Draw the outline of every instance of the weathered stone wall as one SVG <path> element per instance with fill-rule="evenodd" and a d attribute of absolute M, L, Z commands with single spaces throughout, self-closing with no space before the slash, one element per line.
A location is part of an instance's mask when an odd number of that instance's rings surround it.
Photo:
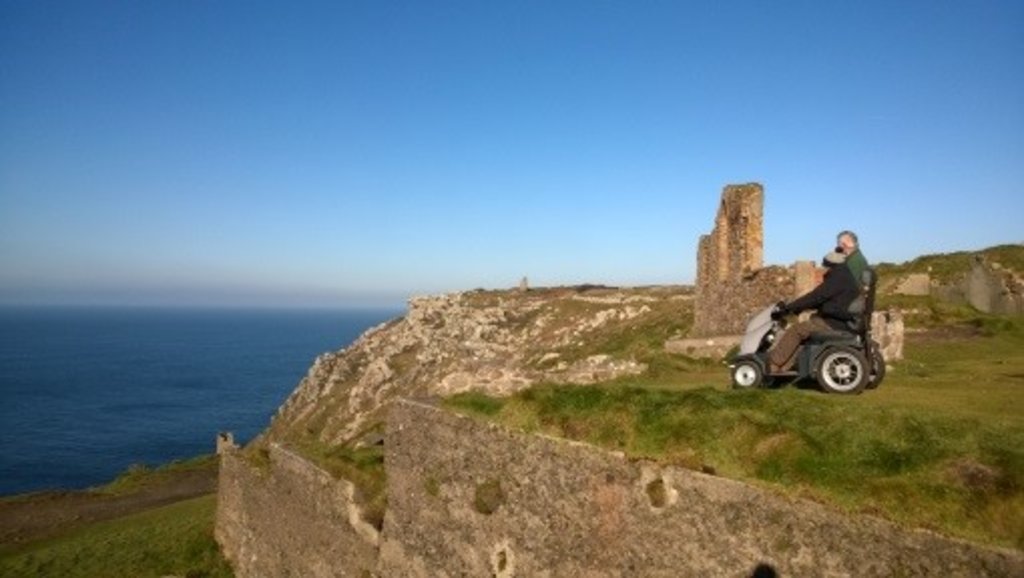
<path fill-rule="evenodd" d="M 903 359 L 905 328 L 902 312 L 896 308 L 880 311 L 875 311 L 872 316 L 871 328 L 873 340 L 878 344 L 885 360 L 891 362 Z"/>
<path fill-rule="evenodd" d="M 848 517 L 813 502 L 786 499 L 747 485 L 683 469 L 627 460 L 621 456 L 578 443 L 517 433 L 406 400 L 393 407 L 387 433 L 388 502 L 377 573 L 381 576 L 548 576 L 616 577 L 621 576 L 749 576 L 769 568 L 784 576 L 1024 576 L 1024 557 L 1020 552 L 985 549 L 923 531 L 905 531 L 876 517 Z"/>
<path fill-rule="evenodd" d="M 620 454 L 569 441 L 515 432 L 405 399 L 394 404 L 387 424 L 386 455 L 388 508 L 381 533 L 363 523 L 352 487 L 281 446 L 271 445 L 268 464 L 255 467 L 233 450 L 222 454 L 215 536 L 240 577 L 429 577 L 442 576 L 548 577 L 575 576 L 602 577 L 749 576 L 772 569 L 782 576 L 1024 576 L 1024 553 L 976 546 L 923 531 L 907 531 L 871 516 L 848 517 L 814 502 L 789 499 L 737 482 L 678 468 L 628 460 Z"/>
<path fill-rule="evenodd" d="M 363 578 L 376 566 L 378 537 L 377 530 L 362 520 L 352 484 L 339 480 L 292 452 L 276 445 L 270 445 L 268 465 L 256 468 L 236 451 L 222 452 L 221 459 L 215 537 L 239 578 L 293 576 L 314 578 L 351 576 Z"/>
<path fill-rule="evenodd" d="M 725 282 L 698 287 L 694 311 L 694 324 L 691 335 L 698 337 L 742 334 L 750 317 L 767 306 L 782 300 L 792 300 L 796 295 L 796 277 L 792 269 L 778 266 L 764 267 L 737 282 Z"/>
<path fill-rule="evenodd" d="M 968 303 L 978 309 L 987 313 L 1006 315 L 1024 315 L 1024 282 L 1015 273 L 995 264 L 986 263 L 983 259 L 977 258 L 972 264 L 971 270 L 962 284 L 964 294 Z"/>

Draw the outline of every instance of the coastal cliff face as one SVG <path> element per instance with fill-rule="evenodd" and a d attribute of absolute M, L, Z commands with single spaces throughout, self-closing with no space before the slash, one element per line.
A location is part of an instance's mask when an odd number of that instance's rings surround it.
<path fill-rule="evenodd" d="M 692 322 L 692 298 L 688 289 L 680 287 L 625 289 L 580 287 L 522 291 L 479 291 L 413 299 L 405 316 L 369 330 L 347 349 L 319 356 L 301 383 L 277 413 L 263 441 L 311 441 L 332 446 L 352 441 L 369 431 L 380 429 L 388 403 L 402 396 L 444 396 L 473 389 L 503 396 L 542 382 L 588 384 L 644 373 L 648 368 L 646 357 L 658 351 L 666 339 L 684 334 Z M 623 334 L 632 338 L 624 345 Z"/>

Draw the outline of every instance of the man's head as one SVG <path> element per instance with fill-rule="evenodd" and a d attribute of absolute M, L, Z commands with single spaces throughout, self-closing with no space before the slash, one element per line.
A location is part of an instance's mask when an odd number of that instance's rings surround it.
<path fill-rule="evenodd" d="M 856 234 L 849 230 L 844 230 L 837 235 L 837 250 L 838 250 L 847 255 L 858 249 L 858 239 Z"/>

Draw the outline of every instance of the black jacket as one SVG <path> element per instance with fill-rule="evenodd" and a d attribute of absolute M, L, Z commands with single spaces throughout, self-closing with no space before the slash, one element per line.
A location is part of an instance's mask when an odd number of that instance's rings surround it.
<path fill-rule="evenodd" d="M 830 327 L 840 330 L 848 329 L 847 322 L 854 319 L 849 310 L 849 306 L 859 295 L 859 286 L 849 268 L 844 263 L 830 267 L 825 273 L 824 280 L 818 287 L 790 303 L 786 308 L 793 313 L 799 313 L 806 310 L 816 309 L 819 315 Z"/>

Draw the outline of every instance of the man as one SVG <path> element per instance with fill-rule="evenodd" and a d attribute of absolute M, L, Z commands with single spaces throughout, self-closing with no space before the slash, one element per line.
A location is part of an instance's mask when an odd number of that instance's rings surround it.
<path fill-rule="evenodd" d="M 846 256 L 845 261 L 855 280 L 860 285 L 863 281 L 863 272 L 869 267 L 866 259 L 859 249 L 859 244 L 857 235 L 853 232 L 849 230 L 844 230 L 837 235 L 837 251 Z"/>
<path fill-rule="evenodd" d="M 806 310 L 816 309 L 817 313 L 805 321 L 797 323 L 788 328 L 769 353 L 769 373 L 775 374 L 789 371 L 798 346 L 813 333 L 847 329 L 847 322 L 853 318 L 849 311 L 849 305 L 859 296 L 860 286 L 847 264 L 845 256 L 837 252 L 832 252 L 825 256 L 822 263 L 826 270 L 823 282 L 814 289 L 789 304 L 780 302 L 773 314 L 773 318 L 779 318 L 788 314 L 797 314 Z"/>

